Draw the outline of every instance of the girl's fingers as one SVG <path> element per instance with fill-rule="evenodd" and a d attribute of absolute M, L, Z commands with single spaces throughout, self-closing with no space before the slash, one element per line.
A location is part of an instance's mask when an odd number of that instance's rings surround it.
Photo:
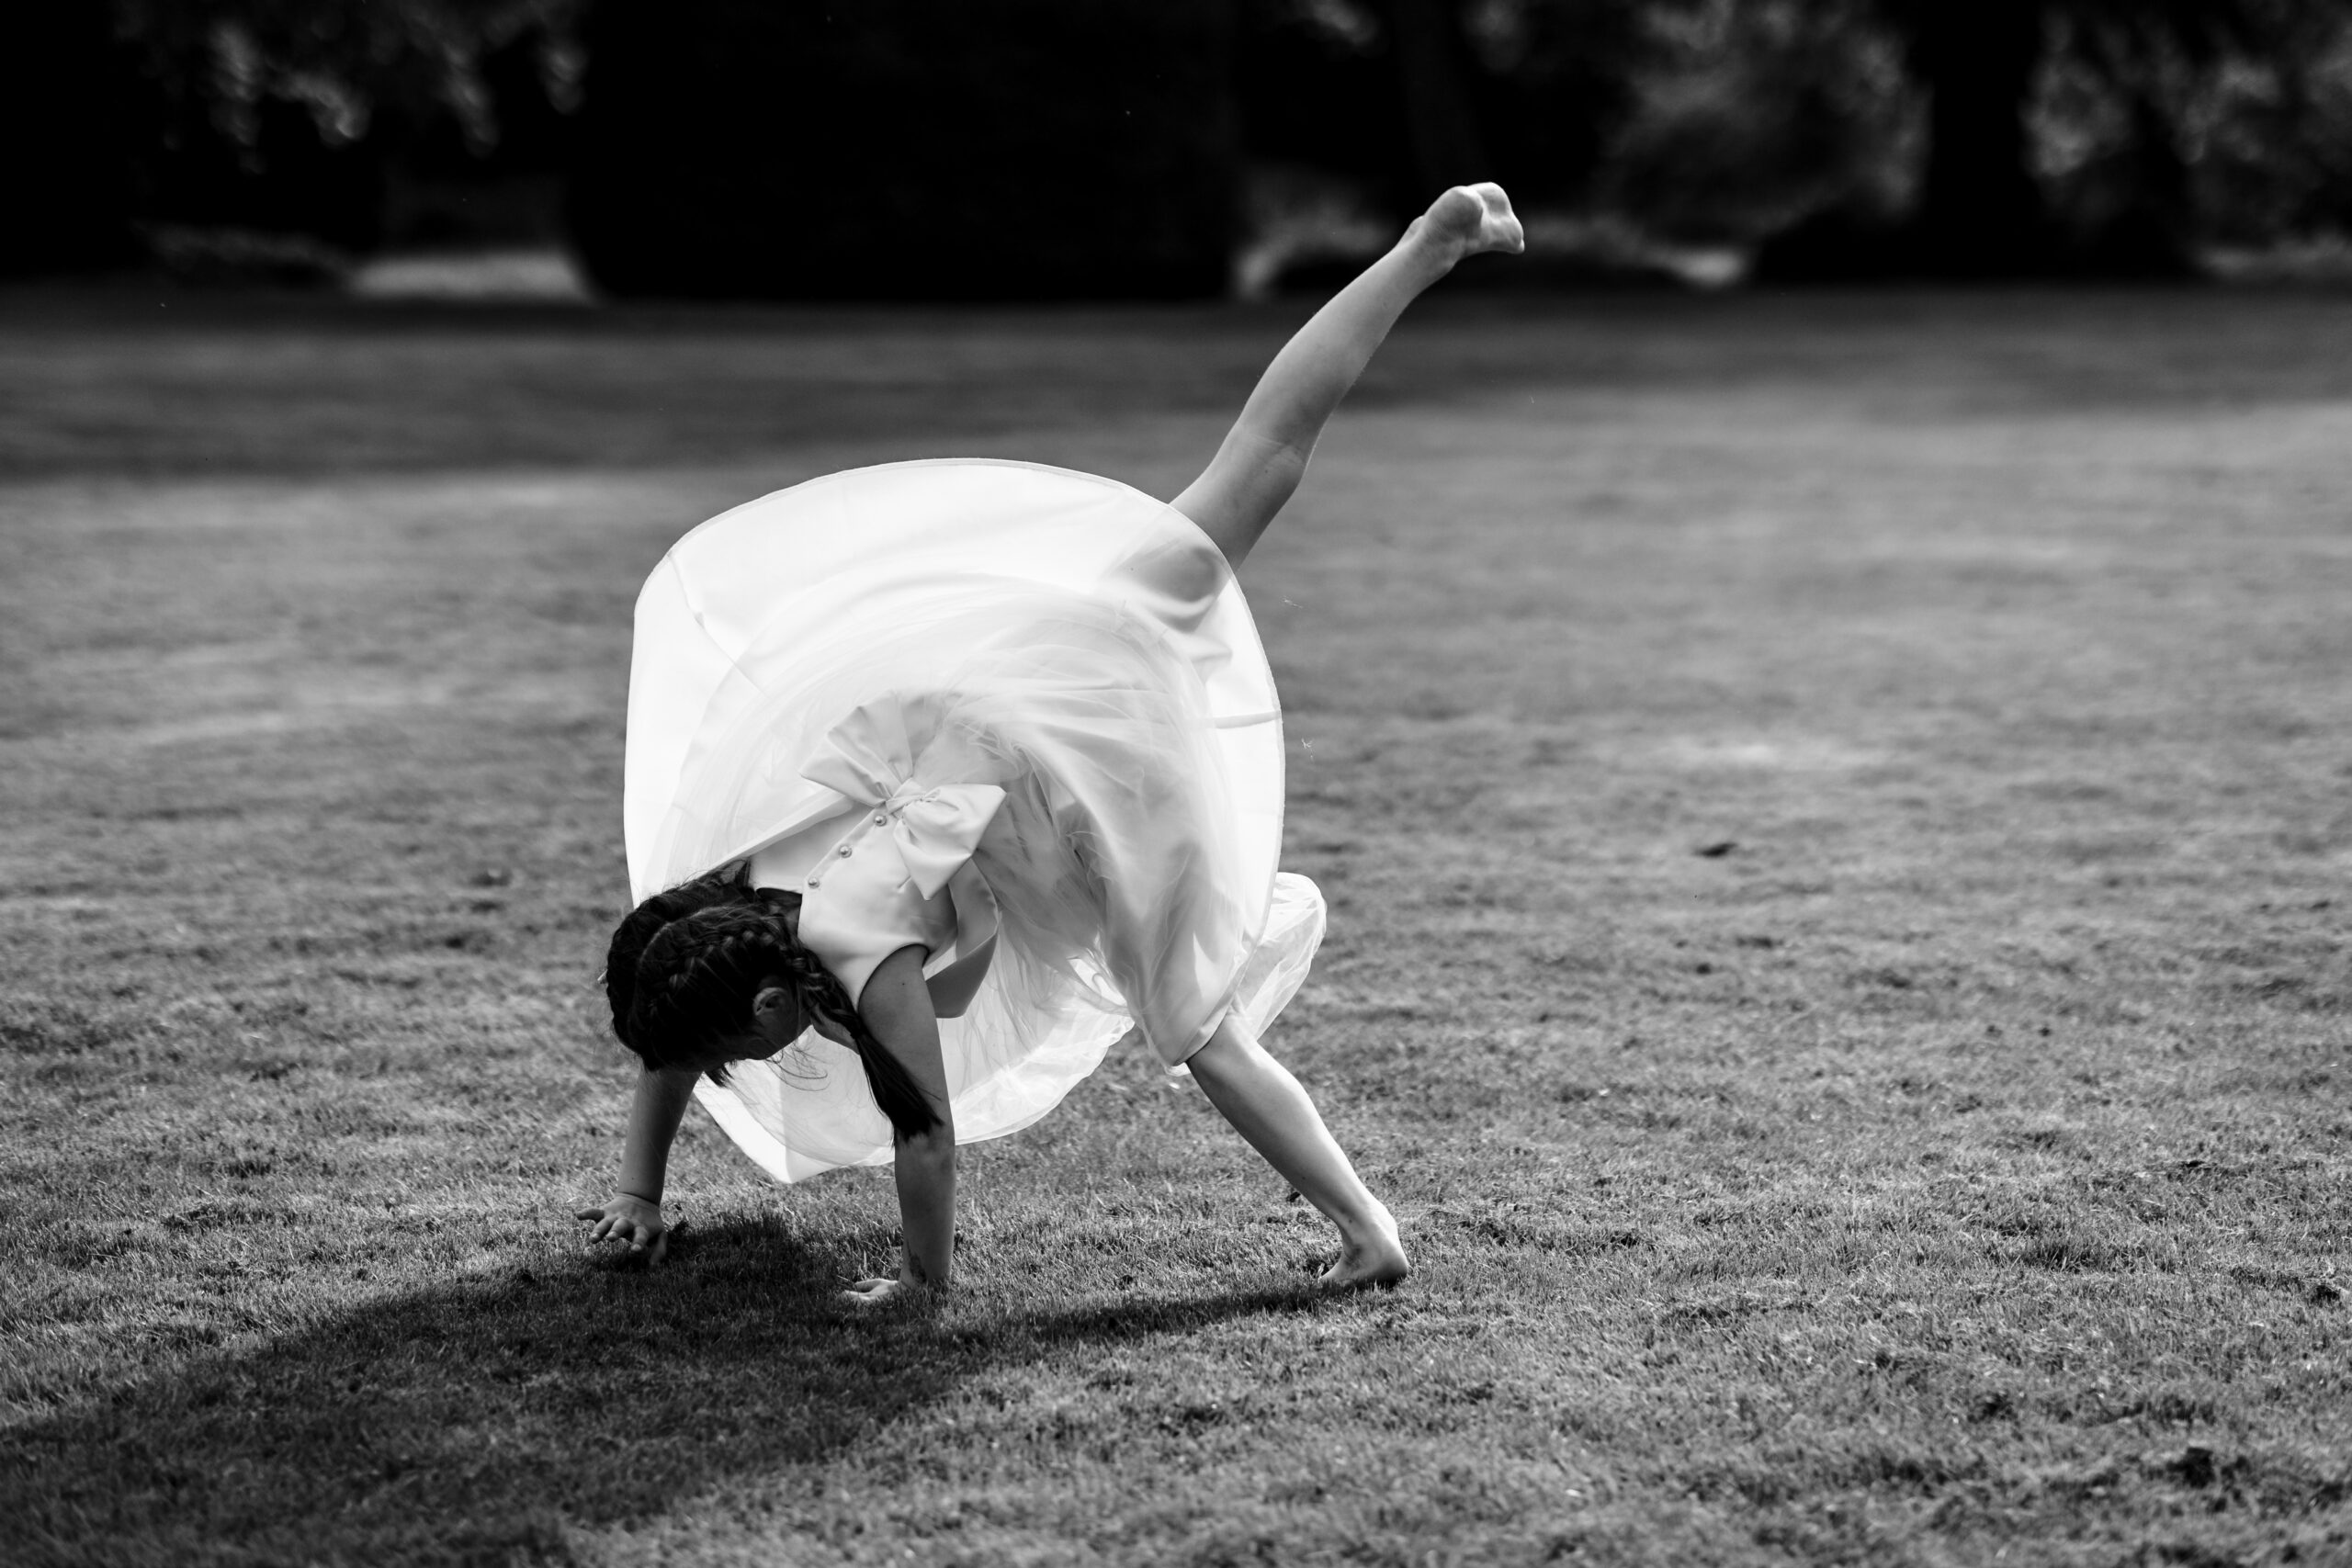
<path fill-rule="evenodd" d="M 593 1245 L 608 1240 L 625 1243 L 631 1254 L 649 1253 L 648 1262 L 657 1262 L 666 1251 L 666 1228 L 650 1225 L 605 1206 L 576 1210 L 577 1219 L 594 1222 L 586 1238 Z"/>

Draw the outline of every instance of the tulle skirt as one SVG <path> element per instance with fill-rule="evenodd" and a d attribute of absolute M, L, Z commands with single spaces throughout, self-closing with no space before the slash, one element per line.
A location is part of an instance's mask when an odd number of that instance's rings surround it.
<path fill-rule="evenodd" d="M 1278 701 L 1247 605 L 1219 550 L 1182 513 L 1114 480 L 1030 465 L 947 459 L 833 474 L 754 502 L 706 523 L 674 546 L 639 595 L 630 691 L 625 817 L 632 885 L 638 898 L 826 825 L 847 808 L 842 796 L 802 774 L 853 712 L 890 709 L 910 744 L 911 784 L 995 784 L 1007 793 L 972 858 L 998 903 L 1002 925 L 988 979 L 965 1015 L 940 1023 L 958 1141 L 1001 1137 L 1043 1116 L 1132 1029 L 1171 1067 L 1192 1055 L 1228 1014 L 1261 1033 L 1302 982 L 1324 927 L 1322 898 L 1306 879 L 1277 873 L 1284 761 Z M 770 1061 L 741 1063 L 696 1097 L 748 1154 L 782 1180 L 891 1157 L 891 1135 L 849 1051 L 812 1033 Z"/>

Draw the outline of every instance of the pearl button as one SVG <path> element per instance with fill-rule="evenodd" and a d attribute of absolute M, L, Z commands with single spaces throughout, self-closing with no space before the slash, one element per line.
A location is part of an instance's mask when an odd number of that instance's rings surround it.
<path fill-rule="evenodd" d="M 872 819 L 876 825 L 886 825 L 888 821 L 887 813 L 876 812 Z"/>
<path fill-rule="evenodd" d="M 836 852 L 839 856 L 847 857 L 851 855 L 853 851 L 851 846 L 844 844 L 838 847 Z"/>
<path fill-rule="evenodd" d="M 820 886 L 821 878 L 812 874 L 808 880 L 807 886 L 812 889 L 816 888 Z"/>

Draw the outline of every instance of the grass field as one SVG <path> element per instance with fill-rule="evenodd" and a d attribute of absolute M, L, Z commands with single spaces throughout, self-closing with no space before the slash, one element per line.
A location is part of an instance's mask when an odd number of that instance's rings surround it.
<path fill-rule="evenodd" d="M 626 890 L 616 828 L 629 604 L 672 537 L 733 501 L 851 463 L 963 452 L 1062 462 L 1170 494 L 1203 461 L 1290 310 L 440 317 L 189 300 L 0 299 L 0 1558 L 42 1563 L 2223 1563 L 2352 1562 L 2352 299 L 2218 293 L 1431 302 L 1395 338 L 1245 578 L 1286 694 L 1292 761 L 1287 861 L 1330 895 L 1332 938 L 1274 1038 L 1405 1224 L 1420 1272 L 1397 1294 L 1325 1301 L 1308 1284 L 1328 1237 L 1189 1089 L 1124 1054 L 1030 1134 L 967 1151 L 958 1288 L 936 1307 L 860 1316 L 834 1295 L 896 1245 L 885 1172 L 770 1187 L 705 1123 L 681 1138 L 673 1262 L 648 1274 L 586 1253 L 569 1212 L 615 1171 L 629 1077 L 591 983 Z"/>

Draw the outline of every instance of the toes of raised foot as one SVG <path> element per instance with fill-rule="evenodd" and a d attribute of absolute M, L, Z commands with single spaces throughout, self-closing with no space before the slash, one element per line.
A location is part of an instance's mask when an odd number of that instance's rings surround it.
<path fill-rule="evenodd" d="M 1488 184 L 1470 188 L 1479 202 L 1481 210 L 1478 241 L 1483 248 L 1516 253 L 1524 249 L 1524 234 L 1522 225 L 1513 210 L 1507 196 L 1498 186 Z"/>
<path fill-rule="evenodd" d="M 1524 249 L 1523 229 L 1501 186 L 1491 183 L 1450 187 L 1433 204 L 1427 219 L 1436 231 L 1445 234 L 1466 255 L 1489 251 L 1519 252 Z"/>

